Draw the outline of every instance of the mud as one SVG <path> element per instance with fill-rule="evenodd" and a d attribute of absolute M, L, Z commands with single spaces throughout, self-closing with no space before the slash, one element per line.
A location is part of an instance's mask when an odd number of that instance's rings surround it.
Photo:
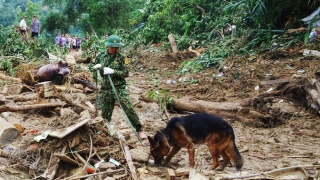
<path fill-rule="evenodd" d="M 304 57 L 298 49 L 288 50 L 284 52 L 269 52 L 247 57 L 229 57 L 221 68 L 209 68 L 198 73 L 191 72 L 184 74 L 179 73 L 182 63 L 196 57 L 188 52 L 176 55 L 158 49 L 138 50 L 130 59 L 130 75 L 127 79 L 128 88 L 134 107 L 138 114 L 143 125 L 146 135 L 153 136 L 156 131 L 165 127 L 168 119 L 157 103 L 140 101 L 140 97 L 151 91 L 166 91 L 168 95 L 174 98 L 179 98 L 217 102 L 231 102 L 253 97 L 266 92 L 271 88 L 275 90 L 281 88 L 276 84 L 264 85 L 255 90 L 256 86 L 262 81 L 291 77 L 295 75 L 309 76 L 317 78 L 316 73 L 320 63 L 316 57 Z M 207 171 L 211 164 L 211 157 L 206 145 L 196 145 L 196 172 L 204 174 L 207 178 L 211 177 L 215 178 L 233 175 L 240 176 L 259 173 L 293 166 L 312 165 L 320 160 L 320 151 L 318 147 L 320 143 L 320 129 L 319 116 L 309 108 L 300 87 L 304 85 L 295 84 L 290 91 L 286 87 L 288 93 L 282 93 L 255 101 L 251 108 L 269 115 L 279 121 L 275 122 L 266 121 L 262 127 L 260 121 L 247 126 L 233 118 L 224 119 L 231 124 L 235 132 L 237 146 L 244 159 L 244 166 L 240 172 L 230 165 L 223 172 L 215 171 Z M 61 128 L 67 127 L 71 124 L 54 119 L 60 110 L 52 110 L 45 113 L 34 112 L 12 113 L 16 120 L 25 127 L 27 133 L 33 130 L 43 131 L 52 125 Z M 182 149 L 169 163 L 169 168 L 188 168 L 188 162 L 187 149 Z M 112 123 L 121 130 L 128 128 L 120 108 L 116 105 L 112 118 Z M 167 167 L 158 167 L 162 175 L 148 174 L 139 174 L 141 179 L 165 180 L 166 171 Z M 135 137 L 130 133 L 125 135 L 128 144 L 133 148 L 142 148 Z M 90 74 L 71 72 L 70 76 L 93 81 Z M 169 117 L 186 115 L 191 112 L 179 112 L 168 108 Z M 38 170 L 45 170 L 49 154 L 46 154 L 39 165 Z M 78 98 L 79 104 L 91 99 L 94 105 L 95 94 L 87 94 L 87 99 Z M 28 157 L 30 166 L 34 160 L 29 158 L 33 157 L 20 151 L 22 157 Z M 72 122 L 76 120 L 76 116 L 65 117 L 64 121 Z M 136 166 L 144 168 L 155 167 L 151 164 L 139 164 Z M 0 166 L 8 166 L 10 162 L 6 159 L 0 162 Z M 301 178 L 299 173 L 294 177 L 290 174 L 281 176 L 289 178 Z M 311 170 L 309 175 L 315 175 L 319 170 Z M 109 138 L 99 134 L 96 140 L 101 139 Z M 22 147 L 26 148 L 31 145 L 26 141 Z M 50 149 L 52 145 L 47 144 L 44 149 Z M 126 162 L 119 156 L 119 161 Z M 21 163 L 22 159 L 15 160 Z M 281 177 L 277 174 L 272 177 Z M 107 145 L 101 143 L 102 147 Z M 110 138 L 109 142 L 114 141 Z M 185 177 L 181 179 L 189 179 Z"/>

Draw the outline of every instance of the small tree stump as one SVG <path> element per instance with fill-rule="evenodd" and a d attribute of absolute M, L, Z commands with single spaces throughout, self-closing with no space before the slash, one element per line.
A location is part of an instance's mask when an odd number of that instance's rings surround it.
<path fill-rule="evenodd" d="M 170 42 L 173 53 L 177 53 L 178 51 L 175 39 L 173 35 L 174 34 L 170 34 L 169 33 L 168 38 Z"/>

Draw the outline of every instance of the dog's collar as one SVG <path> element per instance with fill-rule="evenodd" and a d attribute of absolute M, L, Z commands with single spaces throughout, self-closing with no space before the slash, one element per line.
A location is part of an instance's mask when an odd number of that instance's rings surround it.
<path fill-rule="evenodd" d="M 159 140 L 154 148 L 153 146 L 153 148 L 150 150 L 150 152 L 154 150 L 155 149 L 160 146 Z M 168 140 L 169 140 L 169 137 L 167 136 L 165 136 L 167 135 L 160 131 L 157 131 Z"/>

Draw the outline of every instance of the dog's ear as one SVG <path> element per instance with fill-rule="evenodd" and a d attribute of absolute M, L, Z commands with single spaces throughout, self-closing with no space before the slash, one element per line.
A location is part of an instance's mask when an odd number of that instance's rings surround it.
<path fill-rule="evenodd" d="M 148 138 L 150 145 L 150 149 L 153 149 L 156 145 L 157 147 L 157 143 L 152 137 L 148 136 Z"/>

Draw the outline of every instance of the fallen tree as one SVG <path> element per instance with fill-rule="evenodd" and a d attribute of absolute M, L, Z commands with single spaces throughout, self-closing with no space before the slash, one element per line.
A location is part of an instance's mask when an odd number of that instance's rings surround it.
<path fill-rule="evenodd" d="M 258 127 L 263 126 L 272 126 L 290 118 L 296 113 L 294 104 L 287 103 L 283 103 L 278 106 L 273 106 L 278 102 L 277 98 L 280 99 L 293 97 L 297 100 L 306 103 L 302 103 L 303 109 L 312 99 L 314 105 L 314 109 L 319 110 L 320 101 L 318 91 L 314 89 L 306 88 L 309 84 L 307 80 L 303 78 L 301 79 L 293 79 L 286 81 L 270 81 L 270 83 L 278 84 L 274 91 L 259 94 L 253 97 L 232 102 L 213 102 L 201 100 L 177 99 L 172 99 L 172 109 L 179 111 L 186 111 L 198 113 L 205 113 L 217 115 L 225 118 L 237 120 L 246 125 L 254 126 Z M 148 102 L 158 102 L 157 99 L 151 99 L 145 95 L 140 97 L 140 100 Z M 292 106 L 290 113 L 285 111 L 285 106 Z M 261 84 L 269 83 L 262 81 Z"/>
<path fill-rule="evenodd" d="M 18 106 L 10 105 L 4 105 L 0 106 L 0 112 L 5 112 L 9 111 L 11 112 L 22 111 L 36 109 L 43 109 L 59 107 L 62 107 L 67 104 L 63 103 L 44 103 L 46 104 L 41 104 L 25 105 Z"/>

